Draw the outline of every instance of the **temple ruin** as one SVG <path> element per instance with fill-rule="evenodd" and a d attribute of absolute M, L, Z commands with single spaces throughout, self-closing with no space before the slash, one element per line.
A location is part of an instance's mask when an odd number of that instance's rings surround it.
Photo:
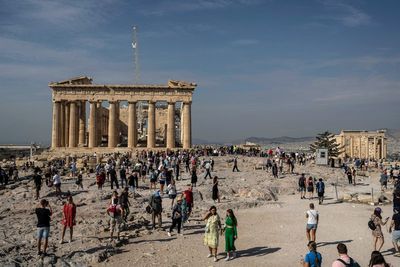
<path fill-rule="evenodd" d="M 108 148 L 125 147 L 130 149 L 142 147 L 147 148 L 153 148 L 164 147 L 172 149 L 177 147 L 190 148 L 192 144 L 191 125 L 191 110 L 192 96 L 197 84 L 178 81 L 168 81 L 168 85 L 131 85 L 109 84 L 93 84 L 91 78 L 85 76 L 59 82 L 50 83 L 49 86 L 52 90 L 53 111 L 52 126 L 52 142 L 51 147 L 53 151 L 64 149 L 88 148 L 92 149 L 104 147 Z M 86 113 L 88 104 L 89 117 Z"/>
<path fill-rule="evenodd" d="M 336 142 L 340 145 L 342 152 L 339 156 L 341 158 L 346 158 L 344 157 L 367 159 L 377 160 L 386 159 L 387 155 L 387 139 L 385 136 L 385 130 L 371 131 L 358 131 L 342 130 L 340 134 L 335 136 Z"/>

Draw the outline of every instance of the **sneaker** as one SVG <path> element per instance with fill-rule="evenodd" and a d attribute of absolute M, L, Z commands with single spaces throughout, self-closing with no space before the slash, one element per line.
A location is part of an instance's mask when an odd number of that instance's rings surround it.
<path fill-rule="evenodd" d="M 211 258 L 213 255 L 212 254 L 208 254 L 207 258 Z"/>
<path fill-rule="evenodd" d="M 217 262 L 218 260 L 216 256 L 214 256 L 214 262 Z"/>
<path fill-rule="evenodd" d="M 64 242 L 64 240 L 60 240 L 59 244 L 63 244 Z"/>
<path fill-rule="evenodd" d="M 225 261 L 231 260 L 230 259 L 229 254 L 227 257 L 226 255 Z"/>
<path fill-rule="evenodd" d="M 171 233 L 169 232 L 167 232 L 168 236 L 171 237 Z"/>

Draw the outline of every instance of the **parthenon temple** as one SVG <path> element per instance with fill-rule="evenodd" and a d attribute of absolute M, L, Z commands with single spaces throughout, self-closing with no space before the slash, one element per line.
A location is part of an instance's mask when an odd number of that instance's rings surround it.
<path fill-rule="evenodd" d="M 172 149 L 177 147 L 190 148 L 192 144 L 191 117 L 191 110 L 192 96 L 197 84 L 170 80 L 167 85 L 137 85 L 105 84 L 93 84 L 91 78 L 85 76 L 59 82 L 53 82 L 48 85 L 52 90 L 53 113 L 52 120 L 52 150 L 82 148 L 97 148 L 104 147 L 113 148 L 118 147 L 137 148 L 141 147 L 152 148 L 164 147 Z M 86 111 L 88 106 L 89 112 L 88 117 Z"/>
<path fill-rule="evenodd" d="M 379 160 L 387 158 L 387 139 L 385 136 L 385 130 L 371 131 L 358 131 L 342 130 L 340 134 L 335 136 L 336 141 L 342 149 L 342 153 L 339 157 L 343 158 L 348 157 L 353 158 L 368 159 Z"/>

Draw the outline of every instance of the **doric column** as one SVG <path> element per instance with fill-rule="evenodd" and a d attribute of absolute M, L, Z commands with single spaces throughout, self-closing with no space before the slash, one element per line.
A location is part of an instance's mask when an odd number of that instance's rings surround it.
<path fill-rule="evenodd" d="M 369 160 L 370 159 L 369 146 L 369 137 L 367 134 L 366 139 L 366 159 Z"/>
<path fill-rule="evenodd" d="M 167 128 L 167 132 L 166 136 L 167 140 L 166 145 L 167 148 L 175 148 L 175 102 L 169 102 L 168 105 Z"/>
<path fill-rule="evenodd" d="M 117 119 L 116 102 L 109 102 L 109 115 L 108 134 L 108 146 L 109 148 L 113 148 L 117 146 L 116 142 L 117 138 L 116 133 L 116 121 Z"/>
<path fill-rule="evenodd" d="M 359 140 L 359 157 L 357 157 L 361 159 L 362 157 L 362 140 L 360 135 Z"/>
<path fill-rule="evenodd" d="M 97 124 L 96 117 L 96 111 L 97 109 L 96 104 L 98 103 L 94 102 L 90 102 L 89 125 L 89 134 L 88 147 L 91 148 L 96 147 L 97 142 L 96 133 L 96 128 Z"/>
<path fill-rule="evenodd" d="M 70 113 L 70 109 L 69 102 L 65 102 L 65 117 L 64 121 L 65 126 L 64 131 L 65 143 L 65 147 L 69 147 L 69 129 Z"/>
<path fill-rule="evenodd" d="M 70 148 L 78 146 L 77 145 L 77 105 L 75 101 L 71 101 L 70 104 L 70 111 L 69 129 L 69 146 Z"/>
<path fill-rule="evenodd" d="M 352 159 L 354 155 L 353 142 L 353 138 L 354 137 L 350 136 L 350 156 Z"/>
<path fill-rule="evenodd" d="M 102 142 L 103 128 L 102 117 L 103 111 L 102 107 L 102 103 L 101 101 L 96 104 L 96 139 L 98 146 L 100 146 Z"/>
<path fill-rule="evenodd" d="M 183 147 L 184 149 L 188 149 L 191 148 L 191 102 L 185 102 L 184 105 L 183 110 L 184 114 L 184 129 L 183 127 L 184 133 L 184 138 Z"/>
<path fill-rule="evenodd" d="M 380 149 L 381 153 L 380 156 L 381 154 L 381 159 L 385 158 L 384 151 L 384 138 L 381 138 L 381 151 Z"/>
<path fill-rule="evenodd" d="M 86 144 L 86 105 L 86 101 L 80 101 L 79 116 L 79 146 L 85 146 Z"/>
<path fill-rule="evenodd" d="M 54 101 L 53 104 L 53 110 L 52 129 L 52 148 L 55 148 L 60 146 L 60 102 L 58 101 Z"/>
<path fill-rule="evenodd" d="M 148 116 L 147 135 L 147 147 L 150 148 L 154 148 L 155 146 L 155 106 L 155 102 L 151 101 L 149 101 L 148 106 Z"/>
<path fill-rule="evenodd" d="M 180 141 L 182 142 L 180 142 L 183 148 L 184 138 L 184 114 L 183 110 L 184 104 L 182 103 L 180 110 L 180 120 L 181 118 L 180 125 Z"/>
<path fill-rule="evenodd" d="M 136 102 L 129 102 L 128 107 L 128 146 L 129 148 L 133 148 L 137 146 L 137 125 L 136 106 Z"/>
<path fill-rule="evenodd" d="M 60 147 L 65 147 L 65 102 L 63 101 L 61 101 L 60 106 L 60 140 Z"/>
<path fill-rule="evenodd" d="M 373 156 L 374 154 L 374 160 L 377 160 L 377 152 L 376 154 L 377 150 L 377 139 L 375 135 L 374 138 L 374 151 Z"/>

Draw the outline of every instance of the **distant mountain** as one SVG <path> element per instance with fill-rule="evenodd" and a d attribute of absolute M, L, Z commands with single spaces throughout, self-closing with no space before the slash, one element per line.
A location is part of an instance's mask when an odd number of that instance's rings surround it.
<path fill-rule="evenodd" d="M 396 141 L 400 141 L 400 129 L 386 129 L 387 132 L 386 133 L 388 138 L 392 138 L 398 140 Z"/>
<path fill-rule="evenodd" d="M 283 136 L 281 137 L 268 138 L 262 137 L 249 137 L 245 139 L 241 139 L 232 141 L 233 144 L 240 144 L 244 143 L 249 142 L 260 144 L 280 144 L 287 143 L 306 142 L 310 142 L 314 141 L 315 137 L 301 137 L 297 138 L 293 137 Z"/>

